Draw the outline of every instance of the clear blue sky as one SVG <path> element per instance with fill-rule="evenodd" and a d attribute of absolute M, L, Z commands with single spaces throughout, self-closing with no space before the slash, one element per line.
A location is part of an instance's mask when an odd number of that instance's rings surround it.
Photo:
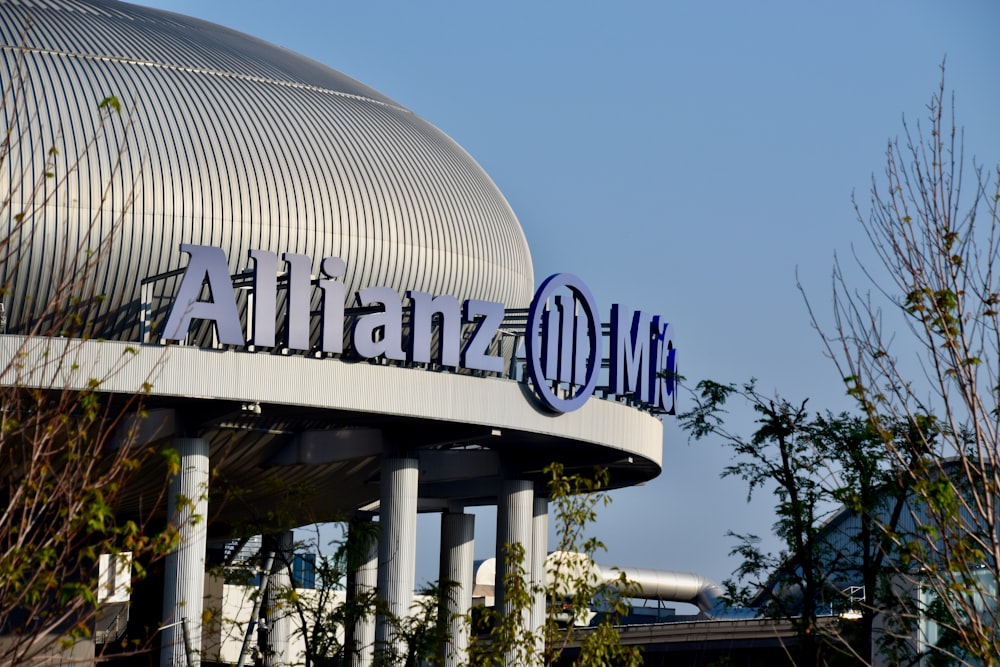
<path fill-rule="evenodd" d="M 863 201 L 871 178 L 882 170 L 887 139 L 900 133 L 902 116 L 916 122 L 940 79 L 939 64 L 947 57 L 947 88 L 955 92 L 959 121 L 966 128 L 966 153 L 992 166 L 1000 160 L 1000 4 L 992 0 L 961 1 L 721 2 L 364 2 L 217 0 L 157 0 L 144 3 L 217 22 L 305 54 L 368 84 L 428 119 L 460 143 L 487 171 L 509 200 L 528 236 L 538 282 L 551 273 L 569 271 L 585 277 L 605 312 L 613 301 L 665 315 L 676 327 L 682 373 L 692 382 L 705 378 L 738 382 L 755 376 L 763 389 L 810 401 L 816 409 L 849 407 L 833 365 L 825 359 L 796 287 L 796 271 L 821 318 L 830 313 L 830 274 L 835 251 L 845 257 L 866 243 L 851 208 L 852 191 Z M 722 581 L 735 569 L 726 530 L 767 534 L 773 519 L 767 501 L 748 506 L 740 481 L 718 479 L 729 454 L 716 442 L 693 443 L 667 418 L 662 476 L 644 486 L 618 492 L 595 528 L 609 548 L 601 563 L 691 571 Z M 436 521 L 421 519 L 419 581 L 436 577 Z M 489 555 L 495 538 L 488 514 L 477 525 L 477 558 Z"/>

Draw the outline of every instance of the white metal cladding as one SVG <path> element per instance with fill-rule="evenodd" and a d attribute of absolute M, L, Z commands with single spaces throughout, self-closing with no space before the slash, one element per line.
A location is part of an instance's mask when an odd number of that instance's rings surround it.
<path fill-rule="evenodd" d="M 338 72 L 306 58 L 229 29 L 170 13 L 104 0 L 0 2 L 1 76 L 8 93 L 2 120 L 18 138 L 0 176 L 0 190 L 11 190 L 21 183 L 43 183 L 44 206 L 29 188 L 0 193 L 13 199 L 0 222 L 21 259 L 11 287 L 6 306 L 11 330 L 24 330 L 33 304 L 43 303 L 57 277 L 70 271 L 65 255 L 81 244 L 100 253 L 96 293 L 107 295 L 111 321 L 100 333 L 106 337 L 135 338 L 140 279 L 184 266 L 180 242 L 222 246 L 234 273 L 248 266 L 247 251 L 253 248 L 312 256 L 316 274 L 321 257 L 338 256 L 347 262 L 347 290 L 374 285 L 502 302 L 509 307 L 526 307 L 533 289 L 531 258 L 523 231 L 502 194 L 472 158 L 438 129 L 388 98 Z M 123 115 L 102 122 L 98 102 L 111 94 L 121 99 Z M 58 148 L 53 179 L 44 176 L 48 148 Z M 12 222 L 11 214 L 31 210 L 23 229 Z M 173 294 L 170 281 L 157 286 L 165 299 Z"/>
<path fill-rule="evenodd" d="M 496 378 L 483 378 L 384 365 L 315 358 L 200 349 L 193 347 L 132 346 L 123 342 L 36 338 L 9 335 L 0 337 L 0 368 L 8 369 L 0 377 L 0 384 L 73 389 L 87 388 L 92 378 L 100 379 L 103 392 L 134 394 L 149 382 L 151 397 L 184 397 L 336 409 L 351 412 L 476 425 L 596 445 L 625 458 L 634 457 L 655 466 L 654 477 L 662 465 L 662 423 L 656 417 L 622 403 L 593 399 L 576 411 L 555 417 L 538 409 L 524 394 L 524 384 Z"/>

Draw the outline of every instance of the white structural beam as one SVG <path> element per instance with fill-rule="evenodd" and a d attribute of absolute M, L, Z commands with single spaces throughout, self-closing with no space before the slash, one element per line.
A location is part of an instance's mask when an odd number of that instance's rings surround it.
<path fill-rule="evenodd" d="M 0 379 L 0 384 L 15 382 L 20 386 L 59 387 L 87 389 L 92 378 L 103 377 L 102 391 L 133 394 L 151 381 L 150 396 L 210 396 L 219 400 L 254 401 L 415 418 L 458 424 L 473 424 L 577 441 L 605 448 L 650 466 L 650 479 L 660 470 L 663 448 L 663 424 L 656 416 L 619 402 L 592 398 L 581 408 L 554 419 L 525 396 L 525 384 L 513 381 L 494 381 L 468 375 L 428 372 L 377 364 L 361 364 L 331 359 L 203 349 L 173 345 L 166 354 L 160 345 L 139 346 L 127 341 L 82 341 L 71 339 L 46 339 L 9 335 L 0 337 L 0 359 L 19 359 L 22 372 Z M 76 368 L 70 371 L 47 362 L 51 359 L 72 357 Z M 276 377 L 295 377 L 295 383 L 276 383 L 267 380 Z"/>
<path fill-rule="evenodd" d="M 354 601 L 370 599 L 377 589 L 378 581 L 378 541 L 374 532 L 376 526 L 368 519 L 354 519 L 349 526 L 348 531 L 347 593 Z M 373 663 L 373 654 L 376 634 L 374 610 L 369 608 L 363 616 L 354 619 L 348 639 L 345 661 L 348 667 L 370 667 Z"/>
<path fill-rule="evenodd" d="M 442 516 L 439 583 L 444 600 L 443 610 L 447 617 L 449 642 L 442 646 L 442 655 L 444 667 L 457 667 L 467 663 L 467 654 L 469 646 L 469 628 L 466 618 L 471 611 L 473 583 L 474 539 L 474 515 L 460 512 L 445 512 Z"/>
<path fill-rule="evenodd" d="M 265 667 L 277 667 L 291 663 L 294 656 L 288 655 L 292 629 L 291 611 L 284 602 L 285 597 L 292 586 L 290 569 L 294 554 L 294 536 L 291 530 L 279 534 L 264 536 L 264 552 L 273 551 L 275 555 L 266 589 L 264 634 L 266 640 L 263 644 L 263 657 Z"/>
<path fill-rule="evenodd" d="M 512 606 L 507 599 L 505 583 L 507 577 L 516 575 L 518 566 L 523 570 L 524 584 L 529 584 L 532 578 L 531 569 L 533 521 L 534 507 L 533 502 L 534 494 L 532 481 L 518 479 L 505 479 L 502 483 L 497 505 L 496 578 L 495 583 L 496 607 L 505 617 L 513 612 Z M 523 665 L 523 656 L 515 651 L 505 657 L 505 662 L 507 666 Z M 522 609 L 520 614 L 523 633 L 529 632 L 530 609 Z M 521 560 L 513 559 L 510 549 L 516 545 L 520 545 Z"/>
<path fill-rule="evenodd" d="M 547 613 L 545 589 L 546 581 L 546 573 L 545 564 L 548 546 L 548 498 L 535 496 L 533 503 L 532 535 L 531 554 L 531 580 L 533 596 L 530 620 L 530 629 L 535 640 L 535 650 L 536 664 L 541 666 L 541 659 L 544 649 L 544 627 Z"/>
<path fill-rule="evenodd" d="M 161 667 L 200 666 L 207 527 L 209 467 L 209 443 L 201 438 L 177 438 L 172 443 L 179 457 L 180 469 L 170 483 L 168 499 L 171 525 L 177 529 L 179 536 L 178 547 L 166 557 L 163 605 L 163 623 L 160 658 Z"/>
<path fill-rule="evenodd" d="M 418 458 L 386 457 L 382 460 L 379 518 L 380 527 L 378 575 L 378 596 L 385 606 L 385 611 L 376 617 L 376 650 L 391 664 L 406 648 L 398 638 L 392 620 L 406 618 L 411 610 L 415 580 L 416 527 L 418 490 Z"/>

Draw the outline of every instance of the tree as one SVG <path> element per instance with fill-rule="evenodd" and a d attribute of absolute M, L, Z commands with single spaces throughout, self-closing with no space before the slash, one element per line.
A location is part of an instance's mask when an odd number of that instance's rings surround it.
<path fill-rule="evenodd" d="M 261 539 L 260 550 L 247 558 L 240 553 L 248 540 L 240 540 L 230 553 L 234 556 L 221 565 L 217 572 L 226 582 L 244 588 L 244 600 L 254 607 L 250 617 L 226 618 L 224 622 L 245 637 L 241 664 L 252 664 L 256 658 L 268 664 L 320 667 L 343 664 L 352 651 L 367 656 L 376 667 L 437 664 L 441 645 L 448 643 L 448 626 L 439 622 L 439 609 L 451 589 L 446 585 L 428 585 L 417 594 L 411 615 L 394 617 L 373 590 L 349 591 L 348 575 L 366 562 L 378 536 L 378 524 L 366 519 L 337 522 L 321 522 L 294 529 L 306 538 L 291 542 L 292 505 L 280 505 L 240 528 L 242 533 L 263 527 L 273 532 Z M 383 615 L 401 640 L 398 646 L 351 646 L 351 632 L 355 622 Z M 268 634 L 274 627 L 259 628 L 256 621 L 263 616 L 270 622 L 287 621 L 291 636 L 301 644 L 301 650 L 272 655 Z M 342 523 L 349 526 L 350 538 L 337 538 L 324 543 L 321 537 L 323 525 Z M 313 581 L 308 584 L 299 580 L 295 572 L 295 561 L 304 556 L 311 556 Z M 286 499 L 291 503 L 316 490 L 300 486 Z M 260 636 L 256 646 L 256 657 L 250 653 L 249 640 L 256 630 Z M 278 537 L 283 533 L 289 535 L 287 543 Z"/>
<path fill-rule="evenodd" d="M 556 552 L 571 557 L 551 560 L 547 583 L 533 586 L 526 575 L 526 555 L 522 544 L 503 545 L 503 556 L 509 564 L 505 592 L 511 607 L 506 615 L 494 609 L 477 610 L 472 645 L 461 661 L 472 666 L 483 667 L 506 664 L 512 656 L 515 664 L 570 664 L 582 667 L 608 665 L 627 667 L 642 664 L 639 648 L 621 646 L 616 624 L 628 612 L 627 595 L 633 589 L 623 577 L 612 585 L 596 577 L 593 556 L 604 544 L 587 533 L 599 506 L 611 502 L 605 490 L 609 482 L 607 470 L 597 469 L 592 475 L 566 474 L 560 463 L 547 466 L 548 492 L 557 526 Z M 383 612 L 402 640 L 399 646 L 373 655 L 375 665 L 439 664 L 441 647 L 450 645 L 448 619 L 441 615 L 446 597 L 452 594 L 452 582 L 442 581 L 421 591 L 417 598 L 414 613 L 399 619 L 387 614 L 372 592 L 359 598 L 340 598 L 355 550 L 369 551 L 363 540 L 333 541 L 331 553 L 319 548 L 318 530 L 314 539 L 283 550 L 262 550 L 255 559 L 227 564 L 227 580 L 248 585 L 257 573 L 268 569 L 269 555 L 288 573 L 285 585 L 269 581 L 270 592 L 259 589 L 250 593 L 251 600 L 263 602 L 263 596 L 278 603 L 277 615 L 292 615 L 295 629 L 305 648 L 301 656 L 275 656 L 280 662 L 308 666 L 335 664 L 346 656 L 348 633 L 355 619 Z M 316 554 L 316 590 L 303 591 L 291 575 L 292 552 L 307 550 Z M 522 621 L 532 607 L 534 596 L 541 594 L 550 602 L 541 638 L 524 631 Z M 596 600 L 603 610 L 597 625 L 584 629 L 576 628 L 571 620 L 589 610 Z M 284 515 L 280 507 L 270 514 L 265 524 L 273 529 L 275 517 Z M 355 529 L 375 526 L 362 521 Z M 473 625 L 472 616 L 464 620 Z"/>
<path fill-rule="evenodd" d="M 766 400 L 758 394 L 752 382 L 740 389 L 703 380 L 699 385 L 700 393 L 693 410 L 681 416 L 682 423 L 696 439 L 710 434 L 721 436 L 736 456 L 736 462 L 724 470 L 722 477 L 738 476 L 748 484 L 748 502 L 756 490 L 773 483 L 777 497 L 775 533 L 787 546 L 787 551 L 778 556 L 762 553 L 757 546 L 759 539 L 756 535 L 728 533 L 740 541 L 735 550 L 744 560 L 735 574 L 756 588 L 763 588 L 766 597 L 765 610 L 771 616 L 794 617 L 799 641 L 799 653 L 805 664 L 822 664 L 817 617 L 828 596 L 825 563 L 820 553 L 819 528 L 825 492 L 820 482 L 822 461 L 807 435 L 805 402 L 797 406 L 782 400 Z M 758 429 L 749 440 L 727 431 L 719 413 L 728 398 L 736 392 L 749 400 L 758 415 Z M 730 586 L 737 599 L 749 599 L 749 590 L 738 592 Z"/>
<path fill-rule="evenodd" d="M 320 548 L 320 526 L 316 524 L 313 538 L 296 544 L 293 550 L 276 553 L 279 568 L 285 570 L 288 586 L 276 590 L 269 597 L 284 606 L 284 613 L 294 618 L 294 634 L 301 639 L 304 649 L 302 656 L 281 656 L 284 662 L 291 664 L 293 658 L 306 667 L 338 664 L 345 659 L 349 650 L 349 633 L 355 622 L 366 617 L 373 617 L 380 606 L 374 590 L 349 596 L 344 595 L 349 571 L 370 548 L 376 538 L 375 525 L 367 521 L 358 521 L 351 525 L 352 539 L 335 540 L 329 543 L 328 549 Z M 293 573 L 293 560 L 295 552 L 309 552 L 315 555 L 315 587 L 302 591 Z M 399 619 L 400 632 L 408 641 L 408 645 L 416 644 L 420 636 L 416 619 L 407 623 Z M 427 605 L 423 605 L 419 616 L 422 621 L 427 615 Z M 421 645 L 411 652 L 427 648 Z"/>
<path fill-rule="evenodd" d="M 61 255 L 51 258 L 50 270 L 58 277 L 52 290 L 39 296 L 20 320 L 9 327 L 19 335 L 3 336 L 0 363 L 0 480 L 0 662 L 4 664 L 25 664 L 50 652 L 72 652 L 78 639 L 92 637 L 99 610 L 99 557 L 111 556 L 111 569 L 130 569 L 134 559 L 149 562 L 166 554 L 175 545 L 174 529 L 150 530 L 143 517 L 122 521 L 115 509 L 129 481 L 152 451 L 135 447 L 149 381 L 137 385 L 133 395 L 110 397 L 100 390 L 109 377 L 87 376 L 77 357 L 81 345 L 91 338 L 103 297 L 95 292 L 93 280 L 101 250 L 110 244 L 122 221 L 120 211 L 111 230 L 100 228 L 98 216 L 70 235 Z M 27 104 L 22 49 L 18 54 L 18 69 L 6 84 L 0 108 L 8 129 L 0 143 L 0 221 L 6 227 L 0 242 L 0 292 L 5 302 L 17 284 L 31 241 L 43 232 L 54 201 L 69 197 L 78 167 L 112 124 L 125 123 L 118 100 L 112 95 L 98 103 L 99 124 L 79 152 L 64 156 L 54 142 L 40 155 L 33 147 L 42 135 L 38 116 Z M 111 373 L 120 373 L 135 350 L 126 353 Z M 167 453 L 165 472 L 175 473 L 177 461 Z M 82 660 L 93 660 L 93 647 L 82 648 Z M 7 320 L 1 317 L 3 334 L 8 332 Z"/>
<path fill-rule="evenodd" d="M 549 475 L 548 493 L 555 517 L 557 539 L 555 554 L 581 554 L 589 567 L 582 567 L 566 558 L 551 558 L 544 594 L 550 605 L 545 625 L 544 665 L 559 664 L 569 640 L 580 640 L 580 648 L 572 664 L 580 667 L 603 665 L 625 666 L 642 664 L 638 647 L 623 647 L 616 625 L 631 611 L 627 601 L 629 592 L 637 593 L 636 587 L 622 573 L 614 584 L 593 579 L 593 557 L 606 548 L 596 536 L 588 535 L 589 527 L 597 520 L 597 508 L 610 504 L 611 498 L 606 492 L 610 479 L 607 469 L 597 468 L 592 475 L 567 474 L 560 463 L 552 463 L 544 471 Z M 573 623 L 563 625 L 557 602 L 568 603 L 571 611 L 588 608 L 598 602 L 604 610 L 597 623 L 582 639 L 573 632 Z"/>
<path fill-rule="evenodd" d="M 871 288 L 866 292 L 855 289 L 841 263 L 835 263 L 833 325 L 824 328 L 813 312 L 813 319 L 849 391 L 875 431 L 885 434 L 898 424 L 906 425 L 907 438 L 884 438 L 885 454 L 912 494 L 906 510 L 915 530 L 891 536 L 906 565 L 905 585 L 921 593 L 900 613 L 910 620 L 909 628 L 930 618 L 930 649 L 942 658 L 960 663 L 1000 665 L 1000 620 L 997 603 L 1000 548 L 997 504 L 1000 495 L 1000 289 L 995 272 L 1000 245 L 1000 171 L 965 159 L 963 132 L 955 125 L 954 100 L 946 98 L 942 65 L 941 84 L 927 107 L 928 117 L 913 128 L 904 121 L 902 138 L 889 141 L 883 178 L 873 178 L 866 206 L 855 202 L 855 210 L 877 259 L 877 265 L 862 267 Z"/>
<path fill-rule="evenodd" d="M 841 505 L 852 521 L 838 533 L 840 548 L 835 550 L 831 575 L 834 581 L 859 583 L 850 588 L 847 603 L 862 616 L 847 627 L 846 642 L 835 643 L 849 656 L 871 664 L 876 649 L 885 657 L 894 661 L 910 652 L 907 645 L 900 646 L 882 631 L 874 632 L 875 615 L 881 614 L 884 626 L 887 619 L 896 618 L 901 599 L 893 580 L 901 566 L 900 556 L 894 546 L 909 499 L 909 480 L 897 474 L 885 457 L 885 438 L 896 440 L 912 437 L 904 425 L 880 434 L 864 417 L 842 414 L 835 416 L 816 416 L 810 426 L 811 438 L 828 463 L 828 485 L 833 500 Z M 828 525 L 827 532 L 836 532 Z"/>
<path fill-rule="evenodd" d="M 852 289 L 842 264 L 834 263 L 834 325 L 825 330 L 811 309 L 809 313 L 862 416 L 807 416 L 804 404 L 760 396 L 752 382 L 741 386 L 700 382 L 695 408 L 681 418 L 694 437 L 721 436 L 737 455 L 737 462 L 723 473 L 744 478 L 751 493 L 774 483 L 778 501 L 776 531 L 788 550 L 776 556 L 759 551 L 755 535 L 742 535 L 735 551 L 745 559 L 737 574 L 766 592 L 769 613 L 797 615 L 803 663 L 825 661 L 824 644 L 845 649 L 869 663 L 873 636 L 882 655 L 899 665 L 927 658 L 930 664 L 1000 664 L 997 597 L 1000 554 L 997 507 L 1000 491 L 997 440 L 1000 412 L 1000 289 L 994 282 L 993 265 L 1000 247 L 1000 170 L 965 164 L 962 134 L 954 123 L 954 104 L 945 101 L 944 78 L 929 105 L 928 125 L 904 126 L 904 139 L 889 141 L 884 183 L 873 178 L 867 212 L 855 201 L 855 209 L 880 266 L 860 265 L 873 289 L 867 294 Z M 837 586 L 853 572 L 864 594 L 860 631 L 815 639 L 820 628 L 813 617 L 825 604 L 833 611 Z M 749 439 L 726 430 L 722 407 L 733 395 L 745 398 L 759 415 L 758 429 Z M 851 517 L 848 542 L 832 535 L 841 523 L 819 524 L 834 504 L 843 504 L 838 517 Z M 792 586 L 798 594 L 791 609 L 772 593 Z"/>
<path fill-rule="evenodd" d="M 740 386 L 701 380 L 692 409 L 681 416 L 681 422 L 694 439 L 717 437 L 734 452 L 734 463 L 723 470 L 722 477 L 738 477 L 748 484 L 748 502 L 755 492 L 772 489 L 776 500 L 774 532 L 784 549 L 776 555 L 760 550 L 758 535 L 729 533 L 738 540 L 732 554 L 742 558 L 734 581 L 727 582 L 731 603 L 758 606 L 766 616 L 792 619 L 798 640 L 796 657 L 799 664 L 820 665 L 847 659 L 847 664 L 872 663 L 873 618 L 893 605 L 892 588 L 886 584 L 896 565 L 890 536 L 896 534 L 908 490 L 894 477 L 884 453 L 883 437 L 899 437 L 897 432 L 878 434 L 862 416 L 808 414 L 806 403 L 762 396 L 753 381 Z M 747 402 L 757 415 L 757 430 L 748 438 L 729 430 L 725 422 L 725 407 L 734 398 Z M 843 626 L 820 622 L 821 617 L 850 608 L 861 617 Z"/>
<path fill-rule="evenodd" d="M 489 629 L 471 646 L 469 664 L 476 667 L 493 667 L 512 657 L 515 665 L 542 665 L 569 664 L 578 667 L 596 667 L 605 666 L 628 667 L 642 664 L 640 648 L 621 645 L 617 624 L 629 611 L 627 596 L 635 588 L 623 576 L 613 585 L 596 577 L 593 556 L 605 548 L 601 541 L 588 533 L 597 515 L 597 508 L 612 502 L 607 492 L 609 477 L 606 469 L 598 468 L 591 475 L 567 474 L 561 463 L 552 463 L 543 470 L 548 475 L 547 492 L 556 523 L 556 549 L 547 562 L 547 576 L 544 584 L 533 586 L 528 582 L 524 565 L 526 555 L 522 544 L 503 545 L 503 556 L 507 562 L 504 595 L 509 608 L 506 616 L 490 609 L 484 621 Z M 529 612 L 535 595 L 543 595 L 547 602 L 546 620 L 542 629 L 543 640 L 522 631 L 521 618 Z M 598 600 L 605 611 L 595 625 L 584 630 L 576 627 L 574 622 L 593 606 Z"/>

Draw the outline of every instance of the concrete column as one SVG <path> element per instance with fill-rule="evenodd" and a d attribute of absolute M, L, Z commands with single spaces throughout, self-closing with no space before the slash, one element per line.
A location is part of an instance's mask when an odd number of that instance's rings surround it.
<path fill-rule="evenodd" d="M 378 527 L 368 519 L 355 519 L 349 524 L 348 531 L 347 594 L 352 601 L 357 602 L 371 600 L 377 589 L 378 581 L 378 542 L 375 531 Z M 374 609 L 365 605 L 366 609 L 364 615 L 354 619 L 348 633 L 345 660 L 347 667 L 370 667 L 373 663 L 373 657 L 375 638 L 375 622 Z"/>
<path fill-rule="evenodd" d="M 209 446 L 206 440 L 198 438 L 177 438 L 172 443 L 180 458 L 180 470 L 171 482 L 168 497 L 169 521 L 179 532 L 178 548 L 166 557 L 163 603 L 163 629 L 161 633 L 160 667 L 175 667 L 198 666 L 201 662 L 201 644 L 207 529 L 209 468 Z"/>
<path fill-rule="evenodd" d="M 497 507 L 497 549 L 496 560 L 497 564 L 495 586 L 496 608 L 505 616 L 513 612 L 507 600 L 507 592 L 504 583 L 505 579 L 516 571 L 517 563 L 508 563 L 504 546 L 518 544 L 523 547 L 523 559 L 520 563 L 524 578 L 524 586 L 530 585 L 531 573 L 533 510 L 533 483 L 527 480 L 507 479 L 502 482 Z M 521 622 L 525 634 L 529 629 L 530 609 L 523 609 Z M 505 659 L 505 665 L 521 665 L 524 661 L 517 655 L 508 655 Z"/>
<path fill-rule="evenodd" d="M 265 593 L 264 608 L 265 625 L 260 633 L 263 639 L 260 643 L 265 667 L 275 667 L 292 664 L 296 656 L 289 655 L 289 646 L 292 630 L 292 610 L 283 598 L 293 586 L 290 569 L 294 554 L 294 535 L 291 530 L 280 534 L 264 536 L 263 549 L 265 553 L 274 551 L 274 559 Z"/>
<path fill-rule="evenodd" d="M 467 663 L 467 654 L 469 646 L 469 627 L 465 617 L 470 613 L 472 600 L 474 551 L 474 515 L 458 512 L 446 512 L 442 515 L 439 586 L 444 597 L 442 607 L 447 623 L 449 642 L 442 646 L 444 667 L 457 667 Z"/>
<path fill-rule="evenodd" d="M 548 499 L 543 497 L 535 497 L 533 503 L 532 542 L 531 555 L 531 574 L 532 588 L 537 591 L 533 597 L 530 621 L 530 627 L 535 639 L 537 664 L 540 665 L 544 650 L 544 629 L 547 613 L 547 602 L 544 590 L 546 583 L 546 571 L 545 566 L 548 544 Z"/>
<path fill-rule="evenodd" d="M 381 613 L 376 618 L 376 651 L 385 657 L 389 664 L 406 649 L 398 640 L 390 619 L 400 619 L 409 616 L 412 604 L 415 581 L 416 524 L 418 488 L 418 458 L 386 458 L 382 460 L 379 519 L 380 526 L 378 576 L 378 596 L 385 604 L 387 613 Z"/>

